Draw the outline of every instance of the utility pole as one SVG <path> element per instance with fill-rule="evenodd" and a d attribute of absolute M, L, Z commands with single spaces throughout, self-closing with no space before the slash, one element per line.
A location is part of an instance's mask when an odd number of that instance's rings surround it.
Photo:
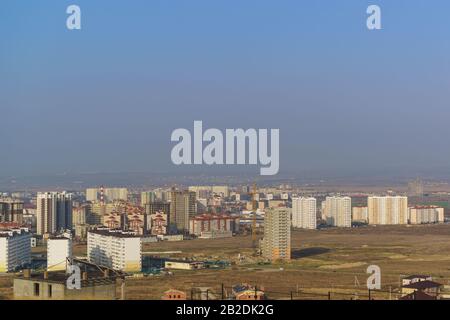
<path fill-rule="evenodd" d="M 257 209 L 256 194 L 256 183 L 253 184 L 252 197 L 252 207 L 253 211 L 252 224 L 252 242 L 253 248 L 257 249 L 257 244 L 256 225 L 256 213 Z"/>
<path fill-rule="evenodd" d="M 125 278 L 122 278 L 121 285 L 121 300 L 125 300 Z"/>
<path fill-rule="evenodd" d="M 224 300 L 224 285 L 222 282 L 221 287 L 221 299 Z"/>

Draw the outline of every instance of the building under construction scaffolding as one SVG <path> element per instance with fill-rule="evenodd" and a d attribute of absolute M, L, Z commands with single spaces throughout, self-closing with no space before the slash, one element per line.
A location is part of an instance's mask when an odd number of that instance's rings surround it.
<path fill-rule="evenodd" d="M 108 268 L 99 266 L 85 261 L 73 259 L 71 263 L 80 267 L 81 273 L 80 289 L 72 289 L 67 286 L 68 278 L 72 275 L 62 271 L 33 273 L 28 269 L 24 270 L 22 274 L 14 279 L 14 299 L 19 300 L 114 300 L 118 299 L 117 293 L 117 286 L 121 284 L 121 294 L 120 298 L 124 300 L 125 284 L 125 274 Z"/>

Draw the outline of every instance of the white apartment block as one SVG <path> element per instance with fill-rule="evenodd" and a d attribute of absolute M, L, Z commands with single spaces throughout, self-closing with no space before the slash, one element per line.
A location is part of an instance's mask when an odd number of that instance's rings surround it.
<path fill-rule="evenodd" d="M 408 219 L 410 224 L 422 224 L 439 223 L 443 223 L 445 219 L 444 218 L 444 208 L 436 206 L 417 206 L 408 208 Z"/>
<path fill-rule="evenodd" d="M 31 262 L 31 235 L 27 228 L 16 228 L 18 229 L 2 230 L 0 232 L 0 273 L 12 272 L 21 267 L 25 266 Z"/>
<path fill-rule="evenodd" d="M 263 257 L 271 261 L 284 260 L 291 260 L 291 211 L 289 208 L 279 207 L 277 208 L 270 208 L 265 212 L 264 223 L 264 237 L 261 243 Z"/>
<path fill-rule="evenodd" d="M 317 229 L 317 202 L 315 198 L 305 198 L 302 197 L 298 198 L 292 198 L 292 223 L 293 227 L 297 228 L 312 229 Z"/>
<path fill-rule="evenodd" d="M 50 237 L 47 241 L 47 271 L 61 271 L 66 270 L 68 265 L 67 260 L 72 258 L 72 242 L 70 238 L 62 237 Z"/>
<path fill-rule="evenodd" d="M 368 198 L 368 220 L 369 224 L 376 225 L 387 225 L 408 224 L 408 198 L 404 196 L 373 196 Z"/>
<path fill-rule="evenodd" d="M 141 272 L 142 266 L 141 260 L 142 258 L 141 237 L 136 236 L 134 232 L 119 230 L 113 230 L 106 228 L 100 228 L 88 232 L 88 246 L 87 244 L 88 258 L 89 262 L 124 272 Z"/>
<path fill-rule="evenodd" d="M 324 215 L 328 225 L 339 227 L 351 227 L 351 197 L 342 197 L 334 196 L 332 197 L 326 197 L 325 204 L 323 208 L 326 214 Z"/>

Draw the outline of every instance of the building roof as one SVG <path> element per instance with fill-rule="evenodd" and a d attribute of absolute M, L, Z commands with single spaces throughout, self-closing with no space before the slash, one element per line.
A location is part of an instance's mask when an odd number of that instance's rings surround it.
<path fill-rule="evenodd" d="M 131 230 L 114 229 L 102 228 L 92 230 L 88 232 L 101 235 L 114 237 L 121 238 L 138 238 L 140 237 L 135 234 L 135 231 Z"/>
<path fill-rule="evenodd" d="M 82 274 L 86 272 L 86 278 L 83 280 L 81 280 L 81 287 L 87 287 L 102 284 L 108 284 L 114 282 L 118 278 L 123 277 L 125 274 L 122 272 L 105 267 L 101 266 L 82 260 L 77 259 L 73 259 L 73 263 L 79 266 L 81 270 Z M 70 275 L 65 270 L 59 271 L 30 273 L 28 278 L 25 275 L 25 269 L 22 274 L 16 277 L 16 279 L 28 280 L 53 283 L 62 284 L 66 284 L 67 279 Z"/>
<path fill-rule="evenodd" d="M 442 208 L 443 210 L 443 207 L 432 205 L 418 205 L 410 207 L 412 209 L 437 209 Z"/>
<path fill-rule="evenodd" d="M 437 288 L 442 286 L 442 284 L 432 281 L 426 280 L 425 281 L 421 281 L 413 283 L 403 286 L 403 288 L 414 289 L 421 290 L 431 288 Z"/>
<path fill-rule="evenodd" d="M 436 300 L 436 297 L 431 296 L 421 291 L 416 291 L 404 296 L 399 298 L 399 300 Z"/>
<path fill-rule="evenodd" d="M 403 279 L 410 280 L 419 278 L 423 279 L 430 278 L 432 277 L 428 275 L 419 275 L 415 274 L 417 275 L 411 275 L 403 278 Z"/>

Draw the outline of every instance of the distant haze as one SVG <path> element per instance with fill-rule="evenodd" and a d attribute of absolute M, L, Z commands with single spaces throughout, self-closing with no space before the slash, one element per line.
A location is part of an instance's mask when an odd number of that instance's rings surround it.
<path fill-rule="evenodd" d="M 65 9 L 73 1 L 49 0 L 36 1 L 2 0 L 0 15 L 0 177 L 53 175 L 104 172 L 168 172 L 174 174 L 196 170 L 201 173 L 203 168 L 175 167 L 170 161 L 170 134 L 176 127 L 192 130 L 193 120 L 202 120 L 205 128 L 280 128 L 280 173 L 319 176 L 439 175 L 450 172 L 450 18 L 450 2 L 445 0 L 421 1 L 417 0 L 375 1 L 381 6 L 383 31 L 367 31 L 365 8 L 374 1 L 349 0 L 320 1 L 276 0 L 226 1 L 195 0 L 76 1 L 82 11 L 82 31 L 68 31 L 65 27 Z M 258 172 L 256 167 L 245 168 L 210 168 L 219 172 Z"/>

